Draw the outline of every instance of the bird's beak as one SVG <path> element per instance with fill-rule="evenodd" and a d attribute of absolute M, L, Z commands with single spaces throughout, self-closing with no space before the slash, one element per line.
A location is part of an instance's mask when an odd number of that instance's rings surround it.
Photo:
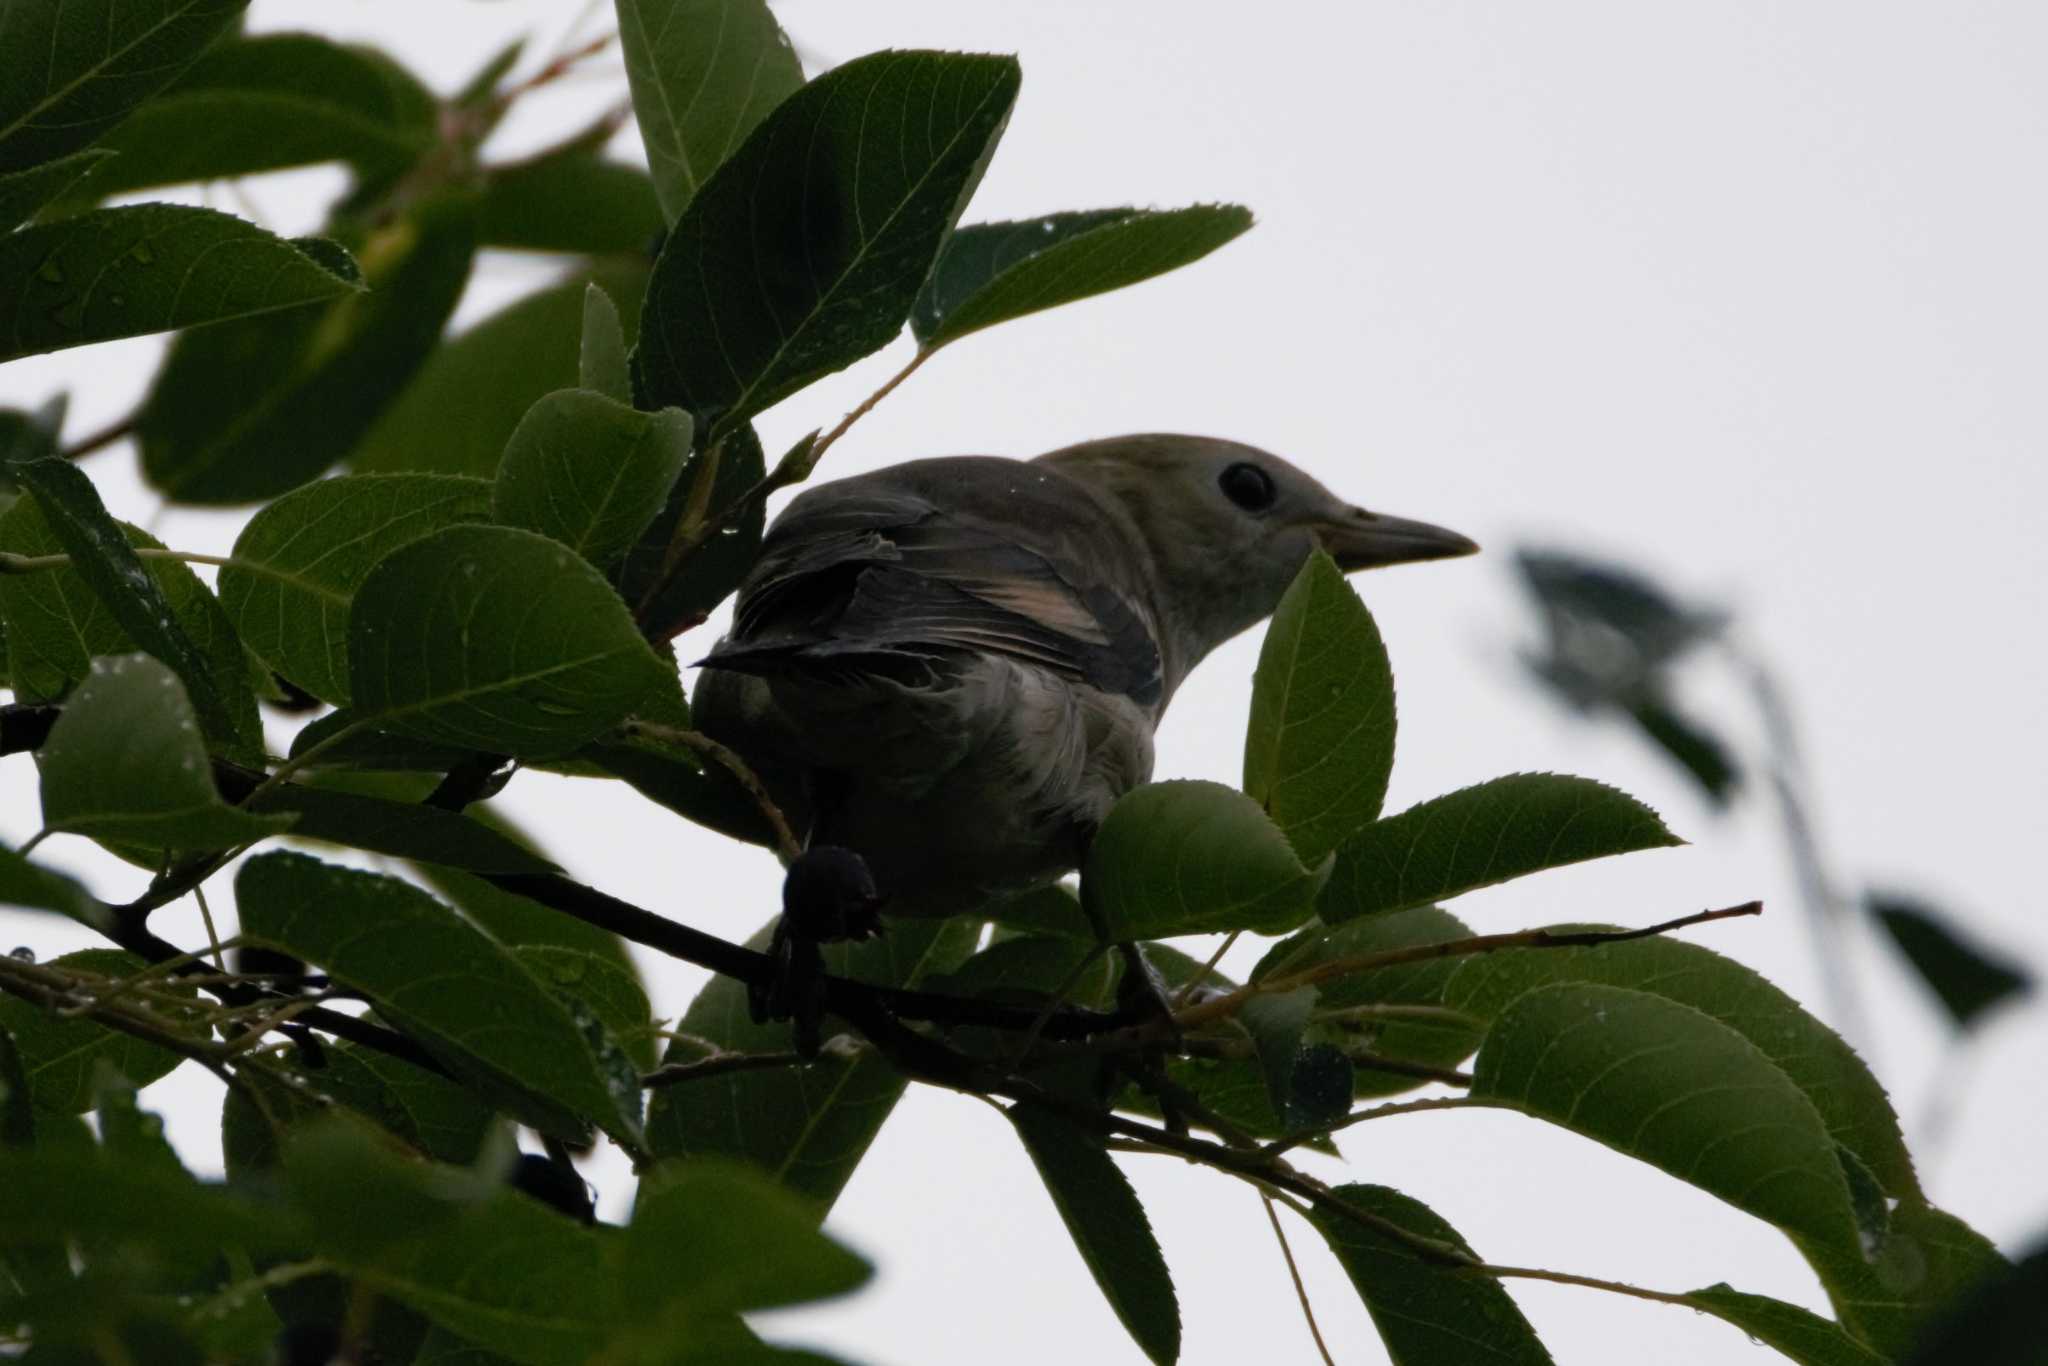
<path fill-rule="evenodd" d="M 1458 557 L 1476 553 L 1481 547 L 1464 535 L 1430 523 L 1353 508 L 1335 521 L 1319 521 L 1312 526 L 1319 541 L 1345 573 L 1403 563 Z"/>

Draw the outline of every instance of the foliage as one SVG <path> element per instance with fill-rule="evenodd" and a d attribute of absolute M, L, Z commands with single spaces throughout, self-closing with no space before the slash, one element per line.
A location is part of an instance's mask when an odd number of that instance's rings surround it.
<path fill-rule="evenodd" d="M 0 600 L 9 762 L 38 764 L 45 831 L 93 839 L 154 875 L 125 902 L 0 849 L 0 900 L 89 925 L 111 945 L 42 962 L 0 958 L 0 1332 L 36 1357 L 258 1362 L 337 1347 L 392 1363 L 822 1361 L 760 1341 L 739 1315 L 852 1292 L 869 1268 L 817 1226 L 910 1084 L 962 1089 L 1002 1105 L 1095 1282 L 1146 1358 L 1178 1360 L 1183 1332 L 1168 1257 L 1113 1151 L 1169 1152 L 1255 1186 L 1326 1239 L 1398 1362 L 1550 1360 L 1507 1288 L 1534 1270 L 1486 1264 L 1438 1214 L 1389 1185 L 1324 1186 L 1288 1161 L 1345 1125 L 1426 1107 L 1495 1106 L 1603 1143 L 1785 1231 L 1828 1289 L 1834 1320 L 1722 1285 L 1683 1293 L 1561 1277 L 1712 1314 L 1804 1363 L 1891 1362 L 2017 1300 L 2008 1278 L 1943 1319 L 1954 1296 L 2005 1272 L 1995 1251 L 1923 1198 L 1884 1092 L 1839 1037 L 1744 966 L 1664 933 L 1754 911 L 1743 906 L 1637 930 L 1561 925 L 1477 936 L 1435 903 L 1562 865 L 1679 842 L 1641 802 L 1585 778 L 1518 773 L 1383 814 L 1397 736 L 1393 676 L 1374 621 L 1327 556 L 1313 556 L 1280 606 L 1252 684 L 1242 785 L 1156 783 L 1123 798 L 1090 849 L 1079 882 L 827 952 L 828 1043 L 811 1059 L 747 1006 L 776 971 L 771 932 L 738 946 L 576 882 L 484 805 L 524 762 L 626 783 L 688 822 L 767 843 L 781 817 L 694 731 L 667 642 L 730 594 L 758 552 L 766 494 L 807 477 L 847 424 L 767 464 L 752 418 L 909 332 L 912 361 L 1008 321 L 1187 266 L 1250 227 L 1244 208 L 1100 209 L 960 227 L 1022 80 L 1012 58 L 913 51 L 862 56 L 809 80 L 763 0 L 617 0 L 618 27 L 648 171 L 606 157 L 610 118 L 518 163 L 491 163 L 482 143 L 515 100 L 576 64 L 560 53 L 521 79 L 516 49 L 443 99 L 387 56 L 307 34 L 242 36 L 234 0 L 21 0 L 0 14 L 0 359 L 157 330 L 177 333 L 133 425 L 147 476 L 173 502 L 257 505 L 225 560 L 184 554 L 114 520 L 60 439 L 62 403 L 0 420 Z M 168 204 L 101 205 L 111 194 L 328 161 L 351 176 L 320 238 L 289 243 L 231 215 Z M 1638 648 L 1629 678 L 1595 680 L 1702 774 L 1734 772 L 1647 679 L 1714 625 L 1647 593 L 1607 597 Z M 223 1179 L 190 1175 L 134 1092 L 183 1066 L 223 1080 Z M 151 917 L 282 833 L 321 847 L 240 860 L 231 960 L 160 938 Z M 483 246 L 554 254 L 562 279 L 451 337 L 445 331 Z M 629 940 L 716 974 L 666 1037 L 624 945 Z M 599 1222 L 573 1164 L 591 1142 L 617 1144 L 637 1169 L 631 1218 Z M 1131 1008 L 1101 936 L 1143 944 L 1171 999 L 1171 1020 Z M 1273 936 L 1249 982 L 1232 982 L 1173 939 Z M 257 705 L 292 698 L 290 756 L 267 755 Z M 1963 1024 L 2017 984 L 1981 979 L 1943 994 Z M 1916 920 L 1907 950 L 1932 963 L 1946 951 Z M 1427 1085 L 1431 1095 L 1370 1110 L 1359 1104 Z M 1560 570 L 1553 601 L 1592 591 Z M 218 564 L 217 594 L 185 562 Z"/>

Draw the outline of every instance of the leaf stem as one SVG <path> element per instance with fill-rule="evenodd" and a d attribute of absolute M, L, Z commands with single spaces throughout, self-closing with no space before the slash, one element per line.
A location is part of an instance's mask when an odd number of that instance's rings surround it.
<path fill-rule="evenodd" d="M 1326 1366 L 1335 1366 L 1334 1360 L 1322 1336 L 1304 1283 L 1300 1274 L 1286 1234 L 1277 1214 L 1275 1197 L 1261 1190 L 1259 1195 L 1279 1246 L 1298 1301 L 1308 1328 L 1319 1354 Z"/>
<path fill-rule="evenodd" d="M 1344 1129 L 1369 1120 L 1403 1114 L 1462 1108 L 1488 1108 L 1491 1102 L 1465 1097 L 1437 1097 L 1385 1104 L 1353 1113 L 1334 1123 L 1294 1133 L 1264 1145 L 1261 1151 L 1276 1157 L 1304 1143 L 1329 1136 Z"/>
<path fill-rule="evenodd" d="M 0 550 L 0 574 L 28 573 L 69 567 L 73 563 L 72 555 L 61 553 L 31 556 Z M 162 559 L 224 567 L 237 563 L 232 558 L 188 551 L 138 546 L 132 549 L 139 559 Z"/>
<path fill-rule="evenodd" d="M 712 759 L 733 776 L 748 793 L 773 831 L 779 853 L 786 863 L 803 854 L 804 846 L 761 780 L 739 755 L 724 745 L 697 731 L 631 718 L 622 727 L 625 733 L 689 749 Z"/>

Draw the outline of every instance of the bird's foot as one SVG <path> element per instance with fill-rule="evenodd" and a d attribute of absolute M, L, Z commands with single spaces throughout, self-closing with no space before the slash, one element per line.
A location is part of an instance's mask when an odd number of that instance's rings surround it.
<path fill-rule="evenodd" d="M 1179 1030 L 1173 1023 L 1174 1005 L 1169 987 L 1164 978 L 1145 956 L 1140 946 L 1132 941 L 1115 945 L 1122 962 L 1122 970 L 1116 986 L 1116 1007 L 1118 1016 L 1131 1026 L 1158 1025 L 1168 1042 L 1178 1048 Z"/>
<path fill-rule="evenodd" d="M 821 946 L 829 943 L 867 939 L 880 931 L 881 898 L 865 862 L 854 851 L 834 846 L 819 846 L 805 851 L 792 862 L 785 876 L 782 910 L 769 949 L 775 968 L 768 981 L 748 984 L 750 1013 L 756 1022 L 791 1019 L 795 1052 L 810 1059 L 819 1051 L 825 969 Z"/>

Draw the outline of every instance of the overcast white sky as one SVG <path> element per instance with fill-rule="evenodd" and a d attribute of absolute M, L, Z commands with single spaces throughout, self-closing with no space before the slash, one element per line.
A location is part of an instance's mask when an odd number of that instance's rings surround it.
<path fill-rule="evenodd" d="M 1260 226 L 1204 264 L 1133 291 L 1011 324 L 948 350 L 832 451 L 831 473 L 946 452 L 1027 455 L 1075 440 L 1146 428 L 1218 434 L 1272 448 L 1365 505 L 1457 526 L 1496 553 L 1362 579 L 1398 673 L 1402 732 L 1389 809 L 1510 770 L 1557 769 L 1613 781 L 1655 804 L 1693 845 L 1558 873 L 1464 899 L 1453 908 L 1485 931 L 1588 917 L 1639 923 L 1761 896 L 1772 913 L 1701 935 L 1818 1007 L 1818 980 L 1774 827 L 1757 813 L 1718 818 L 1630 737 L 1576 724 L 1531 690 L 1510 653 L 1530 629 L 1501 552 L 1529 537 L 1616 554 L 1725 604 L 1793 690 L 1839 875 L 1921 889 L 2040 970 L 2048 968 L 2036 877 L 2048 786 L 2043 722 L 2044 354 L 2048 11 L 2030 2 L 1589 3 L 928 3 L 792 0 L 778 9 L 812 69 L 885 46 L 1020 53 L 1024 94 L 969 220 L 1118 204 L 1249 203 Z M 778 1317 L 771 1331 L 876 1363 L 1140 1361 L 1094 1289 L 1006 1124 L 973 1101 L 925 1092 L 900 1107 L 828 1225 L 880 1264 L 875 1286 L 843 1304 Z M 1779 1234 L 1642 1166 L 1514 1115 L 1448 1112 L 1378 1122 L 1347 1135 L 1333 1178 L 1391 1183 L 1429 1201 L 1487 1257 L 1682 1290 L 1721 1280 L 1825 1309 L 1816 1284 Z M 1923 1118 L 1939 1077 L 1965 1064 L 1944 1051 L 1942 1021 L 1874 943 L 1851 946 L 1874 1009 L 1868 1046 L 1905 1119 L 1934 1197 L 2010 1249 L 2048 1230 L 2048 1178 L 2038 1158 L 2048 1010 L 2008 1012 L 1972 1051 L 1942 1142 L 1930 1147 Z M 526 774 L 508 802 L 575 875 L 709 929 L 742 937 L 773 910 L 778 873 L 770 856 L 688 828 L 619 788 Z M 1285 1273 L 1253 1193 L 1208 1172 L 1126 1158 L 1180 1287 L 1189 1364 L 1313 1359 Z M 255 3 L 253 29 L 304 27 L 382 42 L 444 90 L 520 30 L 550 42 L 578 7 L 564 4 Z M 1708 1318 L 1574 1289 L 1518 1283 L 1511 1290 L 1561 1362 L 1731 1363 L 1779 1359 Z M 1160 737 L 1159 775 L 1236 779 L 1256 634 L 1219 651 L 1182 691 Z M 127 411 L 161 350 L 146 338 L 0 368 L 0 403 L 72 390 L 74 434 Z M 114 508 L 183 549 L 225 551 L 240 518 L 157 509 L 124 450 L 89 464 Z M 1297 1224 L 1293 1243 L 1339 1361 L 1384 1361 L 1357 1299 L 1312 1233 Z M 902 359 L 892 351 L 776 409 L 762 423 L 769 449 L 838 416 Z M 149 1092 L 196 1165 L 217 1165 L 217 1087 L 185 1073 Z M 625 91 L 615 62 L 504 130 L 510 152 Z M 281 231 L 308 231 L 333 178 L 315 172 L 255 186 L 252 202 Z M 471 318 L 546 278 L 546 262 L 493 257 L 462 313 Z M 18 842 L 38 826 L 31 766 L 0 764 L 0 836 Z M 43 852 L 122 896 L 136 876 L 64 837 Z M 700 974 L 646 957 L 658 1011 L 680 1013 Z M 0 912 L 0 942 L 72 947 L 46 920 Z M 628 1193 L 618 1163 L 597 1164 L 611 1209 Z M 1705 680 L 1701 707 L 1738 707 L 1731 684 Z"/>

